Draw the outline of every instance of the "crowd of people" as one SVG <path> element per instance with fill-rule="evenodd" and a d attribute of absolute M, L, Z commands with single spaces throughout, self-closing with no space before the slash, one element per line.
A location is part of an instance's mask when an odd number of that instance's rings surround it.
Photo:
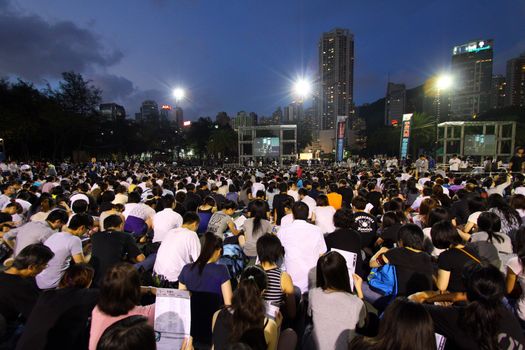
<path fill-rule="evenodd" d="M 281 168 L 272 165 L 249 168 L 183 167 L 165 163 L 115 162 L 63 163 L 57 167 L 49 163 L 2 163 L 0 179 L 0 341 L 0 349 L 155 349 L 163 334 L 154 330 L 156 289 L 173 288 L 190 292 L 191 327 L 182 349 L 320 349 L 525 349 L 525 340 L 525 182 L 523 149 L 519 149 L 508 170 L 471 174 L 456 171 L 455 166 L 447 171 L 431 171 L 424 155 L 408 166 L 391 157 L 377 164 L 348 167 L 305 167 Z"/>

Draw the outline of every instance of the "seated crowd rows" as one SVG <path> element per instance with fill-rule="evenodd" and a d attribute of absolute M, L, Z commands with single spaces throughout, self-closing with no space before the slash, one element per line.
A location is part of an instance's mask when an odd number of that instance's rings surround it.
<path fill-rule="evenodd" d="M 407 169 L 296 168 L 292 171 L 276 167 L 231 169 L 169 166 L 165 164 L 129 163 L 92 163 L 88 165 L 66 164 L 58 169 L 40 164 L 25 165 L 0 175 L 0 260 L 4 266 L 0 274 L 0 349 L 155 349 L 163 334 L 155 330 L 155 295 L 158 288 L 172 288 L 189 291 L 191 308 L 190 336 L 184 342 L 182 349 L 435 349 L 444 344 L 444 349 L 525 349 L 525 304 L 525 177 L 519 173 L 475 174 L 420 172 Z"/>

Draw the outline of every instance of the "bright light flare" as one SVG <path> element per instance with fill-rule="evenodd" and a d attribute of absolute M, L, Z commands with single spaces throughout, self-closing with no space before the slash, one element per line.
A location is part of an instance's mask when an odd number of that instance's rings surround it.
<path fill-rule="evenodd" d="M 449 89 L 452 85 L 453 81 L 452 76 L 446 74 L 444 75 L 438 76 L 438 77 L 436 81 L 436 87 L 440 90 L 444 90 Z"/>
<path fill-rule="evenodd" d="M 311 83 L 308 81 L 304 79 L 300 79 L 294 84 L 293 88 L 294 92 L 297 96 L 301 98 L 305 98 L 310 95 L 312 88 Z"/>
<path fill-rule="evenodd" d="M 175 88 L 173 91 L 173 95 L 176 100 L 178 101 L 182 100 L 185 96 L 185 91 L 181 88 Z"/>

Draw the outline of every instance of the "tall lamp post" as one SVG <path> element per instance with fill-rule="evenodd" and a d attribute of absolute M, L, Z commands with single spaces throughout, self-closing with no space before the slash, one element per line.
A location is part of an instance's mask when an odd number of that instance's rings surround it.
<path fill-rule="evenodd" d="M 453 81 L 452 76 L 448 74 L 443 74 L 438 76 L 436 80 L 436 88 L 437 92 L 436 99 L 436 162 L 438 155 L 438 146 L 439 132 L 438 125 L 441 120 L 441 95 L 442 91 L 445 91 L 451 88 Z M 445 157 L 443 154 L 443 162 L 445 162 Z"/>

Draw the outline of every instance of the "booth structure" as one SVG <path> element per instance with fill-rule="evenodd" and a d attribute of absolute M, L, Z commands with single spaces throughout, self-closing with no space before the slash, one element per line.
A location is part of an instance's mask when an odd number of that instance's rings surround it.
<path fill-rule="evenodd" d="M 516 122 L 506 121 L 451 121 L 438 124 L 437 151 L 437 159 L 438 163 L 447 163 L 454 153 L 461 157 L 471 157 L 475 162 L 480 162 L 489 157 L 493 159 L 506 160 L 513 155 L 515 146 L 516 126 Z"/>
<path fill-rule="evenodd" d="M 241 126 L 237 128 L 238 136 L 238 144 L 239 164 L 242 165 L 247 161 L 251 160 L 256 161 L 270 162 L 277 161 L 281 166 L 285 160 L 294 161 L 297 159 L 297 125 L 266 125 L 264 126 Z"/>

